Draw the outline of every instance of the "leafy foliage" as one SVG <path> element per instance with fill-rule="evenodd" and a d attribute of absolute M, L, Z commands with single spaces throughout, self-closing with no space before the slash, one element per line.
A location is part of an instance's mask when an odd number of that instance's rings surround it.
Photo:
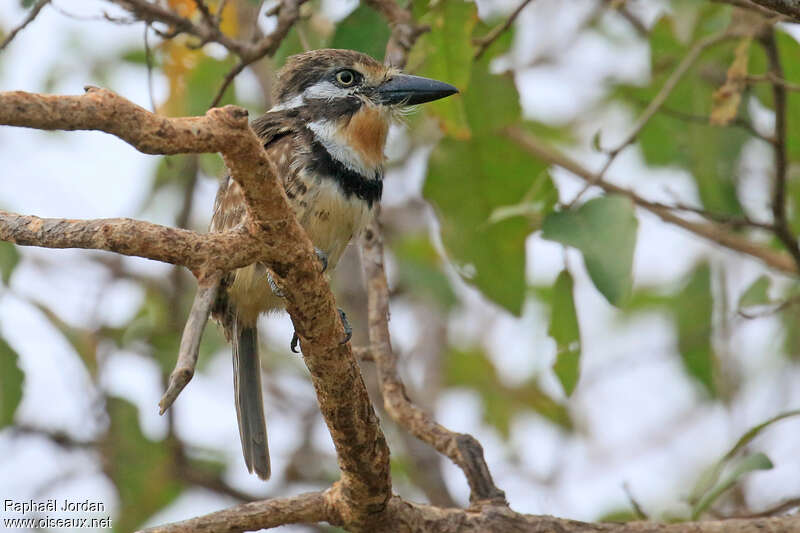
<path fill-rule="evenodd" d="M 170 448 L 160 443 L 151 441 L 144 436 L 139 428 L 138 413 L 134 406 L 123 400 L 109 397 L 106 408 L 110 419 L 110 426 L 102 447 L 105 460 L 105 470 L 116 486 L 120 494 L 121 510 L 114 522 L 115 531 L 126 532 L 136 530 L 150 516 L 167 505 L 177 497 L 182 487 L 173 474 L 173 458 L 170 453 Z"/>
<path fill-rule="evenodd" d="M 577 313 L 575 307 L 573 291 L 574 282 L 569 271 L 564 270 L 559 275 L 554 284 L 551 307 L 550 327 L 548 333 L 556 342 L 557 348 L 556 359 L 553 368 L 567 395 L 571 395 L 577 384 L 580 372 L 580 356 L 581 352 L 579 327 Z"/>
<path fill-rule="evenodd" d="M 757 470 L 764 470 L 771 469 L 773 465 L 769 458 L 762 453 L 747 454 L 737 459 L 741 452 L 763 431 L 773 424 L 791 417 L 800 415 L 800 410 L 794 410 L 777 415 L 749 429 L 721 459 L 709 467 L 699 478 L 689 498 L 689 502 L 692 506 L 692 520 L 697 519 L 704 512 L 727 490 L 734 486 L 744 474 Z M 728 471 L 726 475 L 722 476 L 724 471 Z"/>
<path fill-rule="evenodd" d="M 469 89 L 463 96 L 466 118 L 472 134 L 469 140 L 448 137 L 442 140 L 431 156 L 423 195 L 437 207 L 444 244 L 463 277 L 476 286 L 490 299 L 515 314 L 521 313 L 525 290 L 525 240 L 531 230 L 521 217 L 491 218 L 498 208 L 515 204 L 527 196 L 529 207 L 541 207 L 538 217 L 543 217 L 553 205 L 552 184 L 543 164 L 498 135 L 502 128 L 519 120 L 519 97 L 512 80 L 505 76 L 488 74 L 488 58 L 472 65 Z"/>
<path fill-rule="evenodd" d="M 9 282 L 12 274 L 20 260 L 20 255 L 15 245 L 5 242 L 0 242 L 0 277 L 6 286 Z"/>
<path fill-rule="evenodd" d="M 547 419 L 566 429 L 572 429 L 572 421 L 566 408 L 541 390 L 535 382 L 531 381 L 520 386 L 512 387 L 501 382 L 492 364 L 484 353 L 478 350 L 463 351 L 459 350 L 452 350 L 445 359 L 446 384 L 450 386 L 467 387 L 476 391 L 484 402 L 484 419 L 504 435 L 508 437 L 512 418 L 515 414 L 528 410 L 532 410 Z"/>
<path fill-rule="evenodd" d="M 632 274 L 633 255 L 636 241 L 637 224 L 632 203 L 629 199 L 618 196 L 605 196 L 590 200 L 576 209 L 553 213 L 544 220 L 542 236 L 546 239 L 553 240 L 579 249 L 582 253 L 590 276 L 596 287 L 612 305 L 622 306 L 630 295 L 633 281 Z"/>
<path fill-rule="evenodd" d="M 751 136 L 744 129 L 737 127 L 723 127 L 711 125 L 710 120 L 714 102 L 713 93 L 724 83 L 726 72 L 735 57 L 736 42 L 726 41 L 706 50 L 683 77 L 667 99 L 660 112 L 650 119 L 638 138 L 645 160 L 652 165 L 679 165 L 689 170 L 696 184 L 703 206 L 712 211 L 735 214 L 741 213 L 742 209 L 737 196 L 736 168 L 743 143 Z M 656 96 L 668 78 L 687 54 L 691 45 L 680 40 L 672 20 L 663 16 L 652 29 L 650 39 L 652 71 L 652 81 L 645 87 L 621 86 L 615 95 L 639 111 Z M 720 6 L 706 5 L 698 10 L 698 17 L 690 38 L 692 44 L 725 28 L 729 18 L 728 10 Z M 746 118 L 747 106 L 739 106 L 739 114 Z"/>

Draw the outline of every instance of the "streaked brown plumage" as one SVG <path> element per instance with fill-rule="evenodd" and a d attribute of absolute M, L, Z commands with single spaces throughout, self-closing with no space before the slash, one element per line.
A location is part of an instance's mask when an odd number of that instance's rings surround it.
<path fill-rule="evenodd" d="M 328 272 L 334 268 L 349 242 L 364 228 L 381 196 L 385 141 L 390 123 L 398 106 L 428 101 L 455 93 L 456 89 L 444 83 L 401 74 L 358 52 L 331 49 L 314 51 L 291 57 L 279 73 L 274 92 L 275 107 L 252 123 L 252 127 L 263 140 L 268 155 L 275 164 L 294 213 L 322 257 L 326 258 Z M 213 313 L 233 346 L 234 386 L 241 441 L 247 469 L 265 480 L 271 475 L 262 401 L 256 325 L 260 313 L 284 308 L 283 302 L 266 265 L 256 264 L 229 273 L 223 280 Z M 244 222 L 245 212 L 242 192 L 238 184 L 226 177 L 217 194 L 210 231 L 221 231 Z"/>

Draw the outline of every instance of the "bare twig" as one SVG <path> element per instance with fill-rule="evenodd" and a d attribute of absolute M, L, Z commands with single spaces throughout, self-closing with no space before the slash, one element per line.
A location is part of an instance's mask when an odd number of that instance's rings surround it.
<path fill-rule="evenodd" d="M 251 46 L 250 52 L 246 55 L 239 54 L 240 60 L 226 75 L 210 106 L 214 107 L 219 104 L 227 89 L 238 74 L 242 72 L 247 66 L 264 57 L 273 55 L 277 50 L 283 40 L 300 15 L 300 6 L 308 0 L 287 0 L 280 3 L 277 13 L 278 22 L 274 31 L 270 34 L 263 37 Z"/>
<path fill-rule="evenodd" d="M 534 156 L 547 162 L 565 169 L 579 178 L 600 188 L 609 193 L 623 195 L 629 198 L 638 206 L 653 213 L 663 220 L 725 247 L 757 258 L 770 267 L 789 274 L 797 275 L 800 271 L 790 255 L 773 250 L 734 233 L 727 231 L 715 224 L 699 223 L 687 220 L 673 213 L 672 209 L 661 204 L 644 199 L 632 191 L 608 182 L 571 159 L 550 148 L 536 137 L 516 127 L 512 127 L 505 130 L 506 135 Z"/>
<path fill-rule="evenodd" d="M 773 71 L 770 71 L 762 75 L 751 75 L 746 78 L 747 83 L 756 83 L 765 82 L 773 84 L 778 84 L 785 88 L 787 91 L 800 92 L 800 84 L 795 84 L 781 78 L 777 77 Z"/>
<path fill-rule="evenodd" d="M 392 348 L 388 329 L 389 293 L 383 263 L 383 241 L 377 221 L 373 220 L 368 227 L 362 240 L 362 262 L 364 266 L 368 297 L 369 329 L 371 352 L 376 363 L 385 409 L 395 421 L 419 439 L 431 445 L 438 451 L 452 460 L 464 472 L 471 489 L 470 501 L 490 500 L 505 501 L 504 492 L 495 486 L 483 456 L 482 446 L 471 435 L 452 432 L 439 424 L 427 413 L 421 410 L 408 399 L 405 388 L 397 369 L 397 357 Z"/>
<path fill-rule="evenodd" d="M 523 0 L 520 4 L 509 16 L 504 22 L 491 29 L 485 36 L 474 39 L 473 43 L 477 48 L 473 57 L 477 61 L 485 52 L 491 44 L 497 40 L 504 32 L 508 30 L 520 14 L 533 0 Z"/>
<path fill-rule="evenodd" d="M 633 125 L 630 132 L 618 146 L 608 152 L 608 158 L 602 168 L 596 175 L 596 180 L 602 179 L 619 154 L 626 148 L 635 142 L 642 130 L 665 102 L 684 75 L 704 51 L 733 36 L 727 32 L 721 32 L 703 38 L 696 42 L 667 79 L 659 91 Z M 589 181 L 569 203 L 569 206 L 574 205 L 580 198 L 594 183 Z"/>
<path fill-rule="evenodd" d="M 38 0 L 34 6 L 30 10 L 26 18 L 18 26 L 11 30 L 4 40 L 0 44 L 0 51 L 6 48 L 16 36 L 22 30 L 34 20 L 45 6 L 50 3 L 50 0 Z"/>
<path fill-rule="evenodd" d="M 800 21 L 800 2 L 797 0 L 715 0 L 741 7 L 750 8 L 755 8 L 761 11 L 765 14 L 774 15 L 784 15 L 792 21 Z"/>
<path fill-rule="evenodd" d="M 386 50 L 385 63 L 400 68 L 404 66 L 409 52 L 420 35 L 431 29 L 424 25 L 419 25 L 413 20 L 410 10 L 401 6 L 396 0 L 365 0 L 365 3 L 380 13 L 387 21 L 391 29 L 391 35 Z"/>
<path fill-rule="evenodd" d="M 734 516 L 733 518 L 754 518 L 774 516 L 783 514 L 793 509 L 800 508 L 800 497 L 789 499 L 759 512 L 743 514 Z"/>
<path fill-rule="evenodd" d="M 210 314 L 212 306 L 216 298 L 220 282 L 220 276 L 214 276 L 205 286 L 201 285 L 195 297 L 195 303 L 187 320 L 182 334 L 178 357 L 175 368 L 170 376 L 168 388 L 159 402 L 159 411 L 162 416 L 172 404 L 186 385 L 192 379 L 197 362 L 202 335 Z"/>
<path fill-rule="evenodd" d="M 791 231 L 787 217 L 786 194 L 786 186 L 788 165 L 786 141 L 787 133 L 787 104 L 786 89 L 784 85 L 774 82 L 772 86 L 775 111 L 775 127 L 773 148 L 774 154 L 775 176 L 772 195 L 772 210 L 775 227 L 774 232 L 793 257 L 796 263 L 800 268 L 800 246 L 798 246 L 797 238 Z M 768 60 L 770 74 L 776 81 L 784 78 L 778 50 L 773 30 L 761 38 Z"/>
<path fill-rule="evenodd" d="M 256 41 L 242 40 L 226 35 L 219 27 L 222 5 L 217 12 L 217 16 L 212 15 L 203 0 L 194 0 L 202 15 L 202 22 L 195 23 L 165 6 L 146 0 L 108 0 L 128 11 L 136 19 L 141 20 L 150 25 L 157 22 L 166 25 L 170 30 L 159 32 L 164 38 L 171 38 L 181 33 L 198 37 L 201 45 L 211 42 L 218 43 L 237 56 L 239 61 L 226 76 L 210 107 L 216 106 L 235 77 L 250 64 L 266 56 L 273 55 L 291 28 L 299 17 L 300 6 L 308 0 L 283 0 L 277 7 L 277 26 L 272 33 Z"/>

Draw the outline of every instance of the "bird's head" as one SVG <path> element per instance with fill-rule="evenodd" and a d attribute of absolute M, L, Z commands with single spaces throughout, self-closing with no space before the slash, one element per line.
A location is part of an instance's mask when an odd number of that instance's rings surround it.
<path fill-rule="evenodd" d="M 307 126 L 325 146 L 331 154 L 345 164 L 368 176 L 382 164 L 384 147 L 390 122 L 404 107 L 436 100 L 459 92 L 452 85 L 431 79 L 403 74 L 398 69 L 385 66 L 366 54 L 349 50 L 323 49 L 308 52 L 290 57 L 278 74 L 278 80 L 274 88 L 274 107 L 269 111 L 283 111 L 293 109 L 302 114 Z"/>

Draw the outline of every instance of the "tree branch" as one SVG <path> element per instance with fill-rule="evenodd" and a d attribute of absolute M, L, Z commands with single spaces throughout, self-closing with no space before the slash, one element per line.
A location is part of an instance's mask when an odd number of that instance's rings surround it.
<path fill-rule="evenodd" d="M 46 5 L 50 3 L 50 0 L 38 0 L 34 6 L 30 10 L 25 19 L 6 36 L 0 44 L 0 51 L 4 50 L 16 36 L 20 32 L 35 19 Z"/>
<path fill-rule="evenodd" d="M 598 174 L 593 173 L 568 157 L 548 147 L 536 137 L 515 127 L 505 129 L 506 135 L 524 149 L 536 157 L 549 163 L 563 168 L 589 184 L 596 186 L 609 193 L 623 195 L 631 199 L 636 205 L 653 213 L 666 222 L 673 224 L 727 248 L 755 257 L 770 267 L 792 275 L 800 273 L 797 265 L 789 254 L 774 251 L 767 247 L 751 241 L 737 234 L 728 232 L 714 224 L 692 222 L 677 215 L 667 206 L 644 199 L 632 191 L 607 182 Z"/>
<path fill-rule="evenodd" d="M 509 16 L 505 21 L 492 29 L 483 37 L 474 39 L 472 43 L 476 45 L 477 49 L 473 57 L 474 60 L 478 60 L 493 42 L 497 40 L 504 32 L 508 30 L 525 7 L 530 4 L 532 0 L 523 0 L 519 5 Z"/>
<path fill-rule="evenodd" d="M 364 266 L 368 298 L 370 352 L 376 364 L 379 382 L 385 409 L 395 421 L 417 438 L 427 443 L 446 456 L 464 472 L 471 490 L 470 500 L 474 502 L 482 500 L 497 500 L 505 503 L 505 493 L 496 487 L 485 461 L 480 443 L 471 435 L 452 432 L 436 422 L 431 416 L 410 401 L 397 369 L 397 357 L 392 348 L 388 326 L 389 304 L 389 292 L 383 262 L 383 241 L 377 221 L 373 219 L 365 232 L 362 242 L 362 262 Z"/>
<path fill-rule="evenodd" d="M 510 533 L 514 532 L 547 533 L 741 533 L 792 533 L 800 529 L 800 515 L 778 517 L 664 524 L 649 522 L 611 523 L 589 523 L 540 515 L 519 514 L 503 505 L 488 504 L 468 510 L 438 507 L 408 502 L 395 495 L 388 503 L 383 521 L 375 524 L 369 533 Z M 324 492 L 306 494 L 295 497 L 244 504 L 182 522 L 146 530 L 142 533 L 186 533 L 193 532 L 236 533 L 292 523 L 326 521 L 334 525 L 344 525 L 335 511 L 335 488 Z"/>
<path fill-rule="evenodd" d="M 385 63 L 401 68 L 405 65 L 407 56 L 419 36 L 431 29 L 424 25 L 419 25 L 413 20 L 410 10 L 401 6 L 396 0 L 365 0 L 365 3 L 380 13 L 387 21 L 391 29 L 391 35 L 386 50 Z"/>
<path fill-rule="evenodd" d="M 209 107 L 217 106 L 233 79 L 250 64 L 266 56 L 270 56 L 274 54 L 289 31 L 299 17 L 300 6 L 308 0 L 282 0 L 276 11 L 278 20 L 275 30 L 270 34 L 262 37 L 256 41 L 236 39 L 225 34 L 219 27 L 219 20 L 224 6 L 220 6 L 217 11 L 217 16 L 212 16 L 204 2 L 199 0 L 194 2 L 202 16 L 202 23 L 196 23 L 189 19 L 180 15 L 168 7 L 146 0 L 107 0 L 127 10 L 134 18 L 150 24 L 159 22 L 171 28 L 170 33 L 159 33 L 167 39 L 183 33 L 199 38 L 201 45 L 211 42 L 217 43 L 239 57 L 239 61 L 226 76 Z"/>
<path fill-rule="evenodd" d="M 179 522 L 147 529 L 141 533 L 235 533 L 275 527 L 295 523 L 336 522 L 335 513 L 330 502 L 331 491 L 300 494 L 296 496 L 242 504 L 220 511 Z"/>
<path fill-rule="evenodd" d="M 308 237 L 291 212 L 282 185 L 257 136 L 249 127 L 246 110 L 231 106 L 209 110 L 204 117 L 173 119 L 157 116 L 107 90 L 91 89 L 84 96 L 47 96 L 18 92 L 0 93 L 0 124 L 31 127 L 42 129 L 99 130 L 114 134 L 145 153 L 179 153 L 220 152 L 234 180 L 242 186 L 248 213 L 247 221 L 235 231 L 242 236 L 236 245 L 247 249 L 236 252 L 251 263 L 257 260 L 266 263 L 279 279 L 286 292 L 286 308 L 303 343 L 304 361 L 309 369 L 321 411 L 333 439 L 342 475 L 337 491 L 338 509 L 349 524 L 364 524 L 383 509 L 391 494 L 389 451 L 349 344 L 339 344 L 344 335 L 334 299 Z M 200 280 L 223 269 L 206 267 L 204 260 L 220 266 L 229 260 L 212 257 L 213 244 L 229 238 L 228 233 L 201 235 L 135 221 L 88 221 L 78 225 L 81 231 L 55 231 L 42 219 L 13 216 L 0 220 L 0 236 L 26 244 L 65 247 L 89 247 L 130 253 L 153 249 L 152 258 L 196 266 Z M 216 248 L 221 257 L 229 251 L 225 248 Z M 132 244 L 131 239 L 146 241 Z"/>
<path fill-rule="evenodd" d="M 753 4 L 769 10 L 772 14 L 780 14 L 789 17 L 794 21 L 800 21 L 800 0 L 746 0 L 746 3 Z M 742 4 L 742 0 L 717 0 L 736 5 Z"/>
<path fill-rule="evenodd" d="M 786 87 L 778 82 L 772 82 L 772 88 L 775 111 L 775 127 L 773 148 L 775 169 L 775 177 L 772 194 L 772 210 L 775 228 L 774 233 L 787 249 L 800 269 L 800 247 L 789 226 L 786 202 L 786 186 L 788 166 L 787 155 L 787 104 Z M 768 60 L 770 77 L 780 81 L 784 77 L 778 49 L 775 39 L 774 29 L 761 38 Z"/>

